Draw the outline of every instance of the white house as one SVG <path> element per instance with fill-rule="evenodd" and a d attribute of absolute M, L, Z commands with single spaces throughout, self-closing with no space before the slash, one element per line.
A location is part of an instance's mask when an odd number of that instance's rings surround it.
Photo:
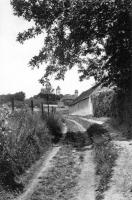
<path fill-rule="evenodd" d="M 82 116 L 91 115 L 95 114 L 93 112 L 93 105 L 92 101 L 91 96 L 96 89 L 99 85 L 98 83 L 97 85 L 93 86 L 93 87 L 86 91 L 85 91 L 72 102 L 69 107 L 69 113 L 72 115 L 78 115 Z"/>

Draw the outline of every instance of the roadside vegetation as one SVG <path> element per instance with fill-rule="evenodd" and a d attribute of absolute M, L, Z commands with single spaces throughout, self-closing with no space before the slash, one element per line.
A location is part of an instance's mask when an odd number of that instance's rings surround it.
<path fill-rule="evenodd" d="M 79 150 L 80 150 L 85 147 L 85 146 L 90 145 L 90 140 L 86 132 L 83 133 L 79 131 L 78 132 L 74 132 L 70 131 L 72 132 L 67 132 L 64 142 L 69 145 L 70 145 Z"/>
<path fill-rule="evenodd" d="M 61 121 L 59 116 L 52 116 L 46 117 L 48 116 L 43 117 L 38 113 L 32 113 L 29 111 L 25 110 L 10 112 L 10 109 L 6 108 L 7 109 L 1 109 L 0 126 L 0 200 L 13 198 L 11 196 L 23 191 L 25 186 L 28 182 L 31 177 L 30 175 L 26 175 L 28 171 L 33 170 L 32 166 L 39 161 L 42 156 L 44 156 L 49 149 L 52 148 L 52 143 L 59 141 L 58 135 L 61 136 Z M 52 132 L 54 128 L 54 133 Z M 54 127 L 51 126 L 54 124 Z M 3 116 L 2 114 L 3 111 Z"/>
<path fill-rule="evenodd" d="M 50 114 L 49 116 L 45 116 L 43 117 L 47 124 L 50 134 L 52 138 L 52 142 L 54 143 L 58 143 L 62 137 L 62 128 L 63 124 L 62 120 L 63 121 L 62 117 L 58 114 Z"/>
<path fill-rule="evenodd" d="M 117 158 L 117 152 L 113 144 L 108 142 L 104 142 L 100 144 L 95 144 L 94 147 L 95 156 L 96 170 L 96 174 L 99 180 L 99 182 L 96 191 L 96 200 L 100 200 L 103 199 L 104 195 L 103 197 L 105 191 L 108 190 L 109 186 L 109 183 L 112 176 L 113 168 L 115 166 L 115 162 Z"/>

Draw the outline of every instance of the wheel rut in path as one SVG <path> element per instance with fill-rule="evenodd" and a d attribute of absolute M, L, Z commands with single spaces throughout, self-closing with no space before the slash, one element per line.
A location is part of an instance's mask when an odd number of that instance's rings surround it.
<path fill-rule="evenodd" d="M 109 189 L 105 192 L 104 199 L 105 200 L 132 200 L 132 158 L 132 144 L 131 140 L 129 141 L 114 141 L 115 145 L 120 149 L 120 153 L 118 159 L 116 160 L 116 164 L 113 171 L 113 175 L 110 183 L 109 184 Z"/>
<path fill-rule="evenodd" d="M 105 122 L 102 121 L 93 119 L 87 119 L 83 117 L 78 117 L 83 120 L 91 123 L 95 123 L 101 125 Z"/>
<path fill-rule="evenodd" d="M 81 124 L 76 121 L 72 119 L 68 119 L 68 121 L 70 121 L 74 123 L 78 128 L 79 131 L 83 132 L 87 131 L 86 130 Z"/>
<path fill-rule="evenodd" d="M 40 169 L 34 178 L 29 185 L 26 190 L 22 195 L 15 199 L 16 200 L 26 200 L 30 199 L 30 198 L 34 191 L 37 185 L 39 184 L 40 178 L 41 177 L 45 174 L 43 173 L 46 173 L 51 166 L 51 163 L 50 162 L 55 155 L 56 155 L 60 148 L 60 146 L 56 147 L 54 147 L 50 153 L 49 151 L 49 154 L 47 156 Z"/>
<path fill-rule="evenodd" d="M 84 151 L 83 152 L 83 161 L 81 165 L 81 175 L 80 173 L 78 184 L 76 189 L 77 193 L 76 198 L 74 199 L 79 200 L 95 200 L 95 167 L 93 155 L 93 150 L 87 149 Z M 81 124 L 76 121 L 72 119 L 67 119 L 77 125 L 79 131 L 81 132 L 85 132 L 86 130 Z"/>

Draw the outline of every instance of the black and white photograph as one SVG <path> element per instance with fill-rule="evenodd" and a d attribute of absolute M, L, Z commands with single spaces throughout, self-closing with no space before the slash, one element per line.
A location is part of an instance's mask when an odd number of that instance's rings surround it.
<path fill-rule="evenodd" d="M 132 0 L 0 0 L 0 200 L 132 200 Z"/>

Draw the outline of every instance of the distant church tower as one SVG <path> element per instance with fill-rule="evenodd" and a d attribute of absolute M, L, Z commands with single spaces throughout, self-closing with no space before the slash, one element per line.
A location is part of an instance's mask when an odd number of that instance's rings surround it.
<path fill-rule="evenodd" d="M 75 96 L 77 99 L 78 95 L 78 90 L 75 90 Z"/>
<path fill-rule="evenodd" d="M 59 86 L 58 86 L 56 90 L 56 95 L 60 95 L 61 94 L 61 90 Z"/>

